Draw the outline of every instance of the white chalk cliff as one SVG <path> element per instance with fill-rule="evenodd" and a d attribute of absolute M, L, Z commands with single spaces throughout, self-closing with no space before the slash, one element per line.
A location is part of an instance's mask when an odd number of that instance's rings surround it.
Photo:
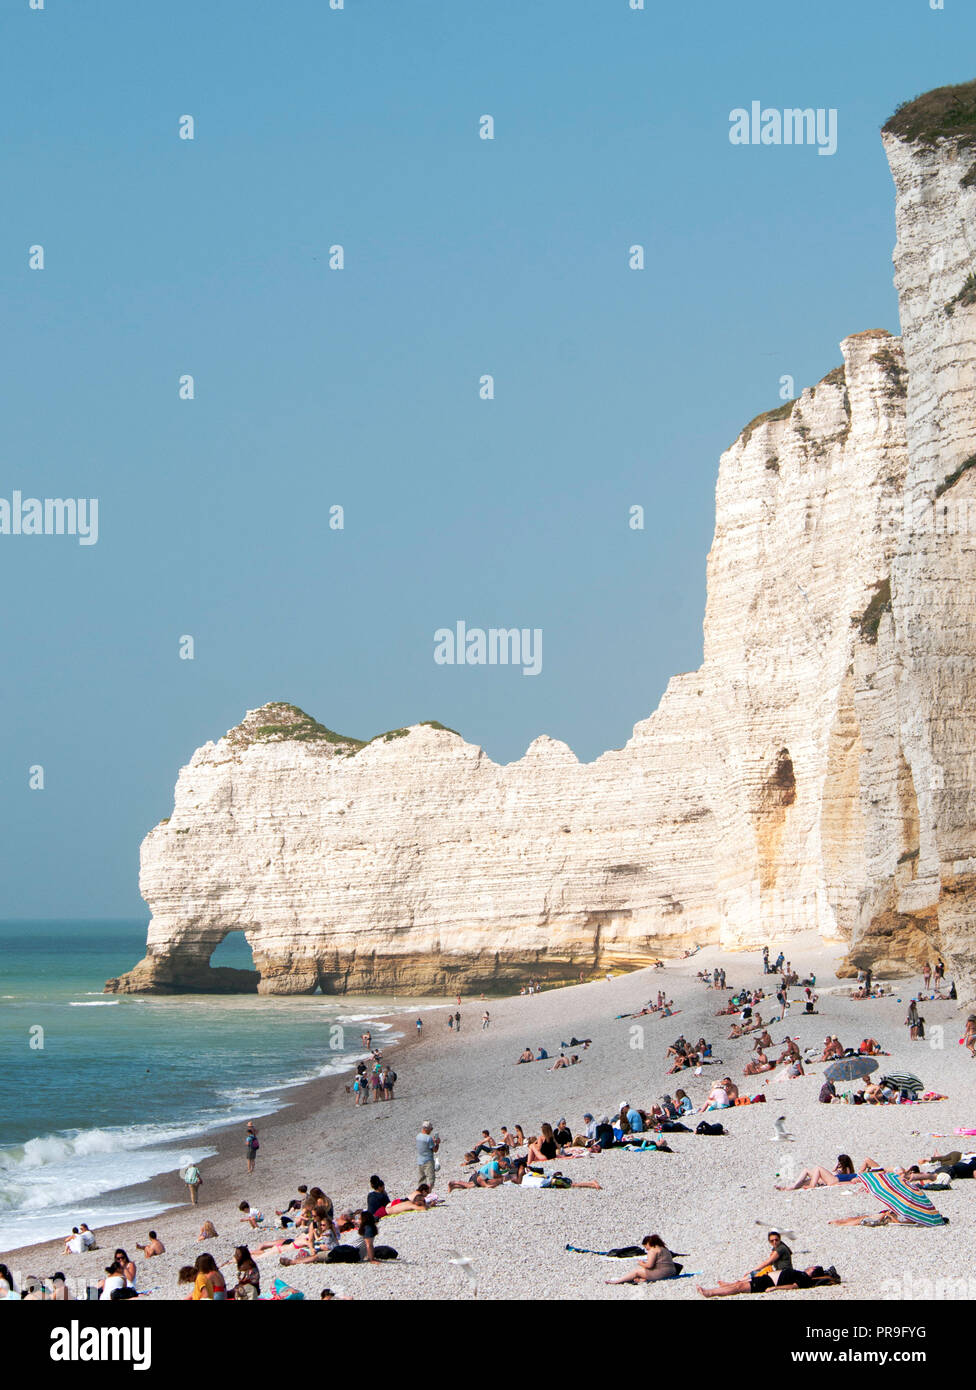
<path fill-rule="evenodd" d="M 572 980 L 582 970 L 635 966 L 698 941 L 752 947 L 815 927 L 825 939 L 849 942 L 849 961 L 883 966 L 941 951 L 967 996 L 976 984 L 976 739 L 972 734 L 976 699 L 976 458 L 976 84 L 930 94 L 901 109 L 884 130 L 897 198 L 896 276 L 904 340 L 877 329 L 842 341 L 843 364 L 803 395 L 751 423 L 720 460 L 701 669 L 672 679 L 659 707 L 622 748 L 582 765 L 566 745 L 542 736 L 514 763 L 500 767 L 451 730 L 423 724 L 363 743 L 333 734 L 290 705 L 265 705 L 219 741 L 200 748 L 178 777 L 173 814 L 143 841 L 140 888 L 152 910 L 146 958 L 108 990 L 254 988 L 267 992 L 483 989 L 536 974 Z M 241 929 L 252 947 L 256 974 L 211 969 L 209 956 L 228 932 Z"/>

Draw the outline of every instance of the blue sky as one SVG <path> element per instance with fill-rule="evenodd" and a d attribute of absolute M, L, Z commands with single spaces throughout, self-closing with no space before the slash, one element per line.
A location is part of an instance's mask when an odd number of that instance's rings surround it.
<path fill-rule="evenodd" d="M 421 719 L 441 719 L 502 762 L 517 758 L 539 732 L 565 739 L 585 761 L 621 744 L 656 705 L 670 675 L 698 665 L 718 456 L 754 414 L 777 404 L 780 375 L 810 385 L 840 361 L 837 342 L 851 331 L 899 325 L 891 277 L 892 189 L 877 130 L 901 99 L 976 75 L 976 14 L 968 0 L 881 0 L 628 5 L 628 0 L 352 0 L 336 12 L 322 0 L 86 0 L 85 6 L 5 0 L 0 18 L 2 385 L 0 495 L 98 497 L 99 541 L 1 535 L 0 817 L 6 917 L 139 915 L 138 844 L 148 828 L 171 810 L 174 776 L 195 748 L 270 698 L 293 701 L 336 730 L 362 737 Z M 730 145 L 729 111 L 751 103 L 838 109 L 838 151 Z M 434 664 L 432 634 L 456 623 L 543 629 L 543 671 Z M 28 270 L 28 246 L 44 245 L 45 270 Z M 646 247 L 646 270 L 627 268 L 632 243 Z M 628 528 L 630 505 L 645 506 L 645 530 Z M 181 374 L 193 373 L 195 400 L 178 399 Z M 329 246 L 345 247 L 345 270 L 329 270 Z M 495 376 L 495 400 L 478 398 L 481 374 Z M 177 138 L 181 115 L 194 115 L 195 140 Z M 344 531 L 328 528 L 330 505 L 345 507 Z M 44 765 L 44 791 L 27 787 L 32 764 Z M 495 140 L 478 139 L 481 115 L 494 116 Z M 195 637 L 195 660 L 179 660 L 181 635 Z"/>

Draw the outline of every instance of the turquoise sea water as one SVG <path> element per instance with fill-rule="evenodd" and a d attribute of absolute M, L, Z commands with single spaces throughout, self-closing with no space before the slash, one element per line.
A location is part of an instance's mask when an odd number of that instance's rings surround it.
<path fill-rule="evenodd" d="M 0 1250 L 68 1233 L 80 1219 L 93 1224 L 151 1215 L 159 1206 L 127 1204 L 102 1194 L 178 1167 L 185 1154 L 200 1158 L 213 1151 L 198 1140 L 202 1130 L 267 1114 L 286 1102 L 288 1085 L 347 1069 L 363 1051 L 360 1036 L 367 1021 L 398 1010 L 415 1015 L 429 1001 L 308 997 L 212 996 L 105 996 L 103 982 L 130 967 L 144 954 L 145 925 L 135 922 L 0 922 Z M 243 938 L 235 956 L 229 941 L 221 947 L 216 964 L 251 966 Z M 373 1023 L 374 1040 L 391 1034 Z"/>

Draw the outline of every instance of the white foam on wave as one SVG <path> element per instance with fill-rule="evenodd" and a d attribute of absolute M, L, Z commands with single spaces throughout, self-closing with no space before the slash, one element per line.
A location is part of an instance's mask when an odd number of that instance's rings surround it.
<path fill-rule="evenodd" d="M 105 1007 L 116 1006 L 122 1001 L 118 1000 L 92 1000 L 87 1001 L 69 1001 L 69 1007 Z"/>

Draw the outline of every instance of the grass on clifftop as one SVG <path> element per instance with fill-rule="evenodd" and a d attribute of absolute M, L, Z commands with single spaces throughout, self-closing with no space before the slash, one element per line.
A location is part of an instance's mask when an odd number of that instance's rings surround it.
<path fill-rule="evenodd" d="M 241 725 L 231 734 L 240 736 L 232 741 L 255 742 L 284 740 L 303 741 L 319 741 L 357 750 L 365 746 L 364 741 L 341 735 L 321 724 L 298 707 L 282 702 L 272 702 L 262 708 L 257 714 L 268 717 L 269 723 L 257 725 Z"/>
<path fill-rule="evenodd" d="M 323 725 L 298 707 L 284 702 L 271 702 L 256 712 L 257 716 L 265 716 L 269 722 L 260 724 L 246 722 L 230 732 L 228 738 L 237 745 L 245 745 L 257 742 L 279 741 L 326 742 L 344 750 L 347 756 L 352 756 L 370 743 L 381 741 L 387 742 L 406 736 L 411 730 L 407 727 L 393 729 L 377 735 L 368 741 L 341 735 Z M 456 731 L 435 720 L 425 720 L 420 725 L 460 736 Z"/>
<path fill-rule="evenodd" d="M 753 432 L 762 424 L 776 420 L 788 418 L 797 402 L 791 399 L 774 409 L 762 413 L 753 418 L 741 432 L 740 438 L 743 445 L 747 444 Z"/>
<path fill-rule="evenodd" d="M 901 104 L 883 128 L 883 132 L 909 142 L 933 143 L 941 138 L 957 138 L 963 143 L 976 143 L 976 80 L 968 83 L 936 89 Z"/>

